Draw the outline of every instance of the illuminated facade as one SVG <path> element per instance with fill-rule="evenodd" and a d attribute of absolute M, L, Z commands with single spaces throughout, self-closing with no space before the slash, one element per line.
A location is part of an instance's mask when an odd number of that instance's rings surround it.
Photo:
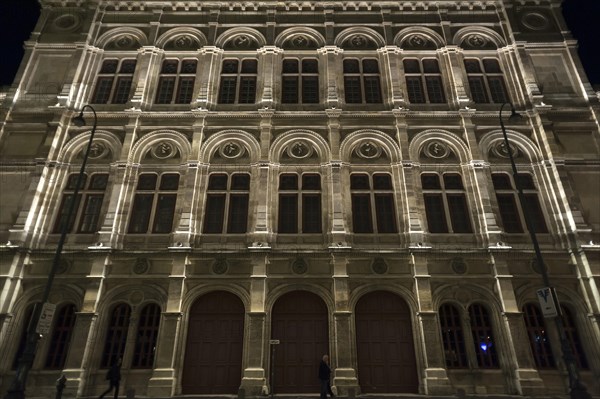
<path fill-rule="evenodd" d="M 600 396 L 600 319 L 599 102 L 583 72 L 557 0 L 528 1 L 308 2 L 99 1 L 41 0 L 44 6 L 13 87 L 4 95 L 0 110 L 0 204 L 0 359 L 0 393 L 8 389 L 32 306 L 41 296 L 61 228 L 67 222 L 71 231 L 50 299 L 57 307 L 52 333 L 41 338 L 27 390 L 30 397 L 46 397 L 62 372 L 68 379 L 65 396 L 96 396 L 104 389 L 106 369 L 122 356 L 122 390 L 150 397 L 215 394 L 309 393 L 318 392 L 317 365 L 324 352 L 332 355 L 333 386 L 342 397 L 369 393 L 554 395 L 566 393 L 566 374 L 555 329 L 542 316 L 535 290 L 543 288 L 508 161 L 508 150 L 516 156 L 520 180 L 550 274 L 564 309 L 563 320 L 584 382 L 592 393 Z M 70 120 L 87 103 L 95 108 L 99 120 L 84 185 L 76 199 L 72 193 L 94 116 L 85 113 L 89 126 L 77 127 Z M 511 102 L 524 117 L 520 122 L 506 122 L 511 148 L 504 147 L 497 113 L 504 102 Z M 77 200 L 75 218 L 67 220 L 67 204 Z"/>

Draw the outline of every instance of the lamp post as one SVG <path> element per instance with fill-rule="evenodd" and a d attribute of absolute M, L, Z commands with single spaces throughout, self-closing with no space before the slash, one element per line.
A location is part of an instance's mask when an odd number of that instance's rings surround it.
<path fill-rule="evenodd" d="M 510 103 L 503 103 L 499 112 L 499 120 L 502 131 L 504 142 L 511 166 L 513 175 L 513 180 L 517 189 L 519 201 L 525 221 L 534 249 L 536 260 L 545 286 L 550 288 L 550 292 L 553 292 L 549 277 L 547 268 L 544 262 L 537 238 L 533 223 L 529 214 L 525 197 L 518 177 L 518 173 L 513 154 L 503 121 L 502 112 L 506 105 L 510 105 L 511 109 L 511 114 L 508 121 L 515 121 L 521 119 L 521 115 L 516 112 L 514 106 Z M 567 369 L 569 379 L 570 399 L 591 399 L 591 395 L 587 391 L 586 387 L 581 382 L 571 347 L 566 335 L 558 299 L 554 296 L 552 300 L 554 301 L 559 314 L 552 318 L 559 335 L 563 359 Z"/>
<path fill-rule="evenodd" d="M 74 117 L 71 121 L 77 126 L 85 126 L 85 121 L 82 114 L 87 107 L 92 111 L 94 118 L 93 126 L 76 183 L 72 198 L 70 202 L 66 219 L 61 227 L 61 235 L 58 243 L 42 297 L 41 302 L 35 305 L 27 330 L 25 347 L 19 360 L 15 376 L 8 391 L 5 396 L 5 399 L 25 399 L 25 388 L 28 374 L 32 366 L 35 356 L 40 335 L 37 331 L 38 324 L 42 311 L 42 306 L 47 303 L 54 279 L 60 264 L 62 250 L 68 233 L 71 219 L 75 210 L 76 199 L 82 183 L 85 170 L 97 124 L 97 116 L 93 107 L 85 104 L 78 116 Z"/>

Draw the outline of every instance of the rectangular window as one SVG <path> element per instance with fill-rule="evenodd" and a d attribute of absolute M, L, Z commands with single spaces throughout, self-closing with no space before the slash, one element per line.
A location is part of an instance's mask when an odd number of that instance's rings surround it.
<path fill-rule="evenodd" d="M 136 194 L 133 205 L 130 220 L 129 233 L 146 233 L 148 229 L 154 196 L 153 194 Z"/>
<path fill-rule="evenodd" d="M 469 77 L 468 79 L 469 85 L 473 99 L 474 103 L 489 103 L 486 92 L 483 77 Z"/>
<path fill-rule="evenodd" d="M 222 233 L 223 227 L 223 222 L 225 210 L 226 196 L 225 194 L 208 194 L 207 199 L 204 226 L 204 233 L 215 233 L 219 234 Z"/>
<path fill-rule="evenodd" d="M 125 104 L 129 100 L 132 83 L 132 77 L 119 77 L 117 81 L 115 92 L 112 103 L 115 104 Z"/>
<path fill-rule="evenodd" d="M 284 76 L 282 82 L 282 102 L 288 104 L 292 103 L 293 104 L 298 102 L 298 78 L 295 76 Z"/>
<path fill-rule="evenodd" d="M 230 196 L 228 224 L 227 233 L 245 233 L 247 230 L 248 208 L 249 204 L 249 198 L 247 194 L 233 194 Z"/>
<path fill-rule="evenodd" d="M 420 77 L 411 77 L 407 76 L 406 79 L 407 88 L 409 100 L 412 103 L 425 103 L 425 98 L 422 86 Z"/>
<path fill-rule="evenodd" d="M 321 194 L 303 194 L 302 199 L 302 207 L 303 205 L 302 215 L 303 219 L 302 224 L 302 233 L 321 233 Z"/>
<path fill-rule="evenodd" d="M 424 194 L 424 201 L 427 220 L 428 227 L 430 233 L 448 233 L 446 218 L 442 196 L 441 194 Z"/>
<path fill-rule="evenodd" d="M 468 80 L 472 98 L 477 103 L 487 103 L 491 102 L 501 104 L 509 101 L 502 71 L 499 63 L 497 59 L 489 58 L 483 59 L 465 59 L 464 64 L 468 76 Z"/>
<path fill-rule="evenodd" d="M 240 81 L 240 93 L 239 104 L 250 104 L 255 103 L 256 87 L 256 77 L 242 77 Z"/>
<path fill-rule="evenodd" d="M 346 103 L 361 103 L 362 101 L 361 87 L 360 82 L 360 78 L 355 76 L 344 77 L 344 81 L 345 99 Z"/>
<path fill-rule="evenodd" d="M 161 77 L 159 81 L 158 92 L 156 103 L 159 104 L 167 104 L 171 103 L 171 99 L 172 99 L 175 87 L 176 77 Z"/>
<path fill-rule="evenodd" d="M 249 201 L 250 175 L 243 173 L 237 173 L 230 176 L 224 173 L 214 173 L 209 176 L 209 180 L 207 192 L 207 203 L 205 207 L 204 234 L 224 234 L 223 227 L 227 225 L 227 233 L 238 234 L 247 232 L 247 225 Z"/>
<path fill-rule="evenodd" d="M 96 82 L 92 103 L 99 104 L 106 104 L 110 102 L 114 104 L 124 104 L 129 100 L 131 91 L 136 64 L 136 60 L 126 59 L 121 61 L 112 59 L 103 61 L 103 63 Z"/>
<path fill-rule="evenodd" d="M 174 173 L 165 173 L 160 176 L 160 182 L 157 189 L 157 183 L 159 180 L 159 176 L 153 173 L 146 173 L 139 176 L 131 214 L 129 228 L 128 232 L 134 234 L 145 234 L 150 232 L 160 234 L 170 233 L 172 230 L 179 183 L 179 175 Z M 147 231 L 151 227 L 151 231 Z"/>
<path fill-rule="evenodd" d="M 376 211 L 377 227 L 378 233 L 395 233 L 397 232 L 395 220 L 394 203 L 392 194 L 375 194 L 375 203 Z"/>
<path fill-rule="evenodd" d="M 221 80 L 221 84 L 219 98 L 219 104 L 231 104 L 235 103 L 236 88 L 237 78 L 233 77 L 222 77 Z"/>
<path fill-rule="evenodd" d="M 352 203 L 352 209 L 353 231 L 356 233 L 373 233 L 373 229 L 371 215 L 370 194 L 359 194 L 353 193 L 351 197 Z"/>
<path fill-rule="evenodd" d="M 278 233 L 298 233 L 298 194 L 279 194 L 279 218 Z"/>
<path fill-rule="evenodd" d="M 319 83 L 318 76 L 302 76 L 302 102 L 307 104 L 312 103 L 319 103 Z"/>
<path fill-rule="evenodd" d="M 472 232 L 470 220 L 470 215 L 469 215 L 465 197 L 464 194 L 447 194 L 448 208 L 449 208 L 450 218 L 452 224 L 452 228 L 455 233 L 470 233 Z"/>
<path fill-rule="evenodd" d="M 108 174 L 100 173 L 95 173 L 88 181 L 87 176 L 83 177 L 71 218 L 68 223 L 67 231 L 72 232 L 76 226 L 78 233 L 95 233 L 99 227 L 104 194 L 108 184 Z M 61 233 L 66 220 L 70 205 L 74 197 L 73 195 L 77 184 L 78 174 L 73 174 L 68 177 L 59 209 L 59 213 L 54 226 L 54 233 Z"/>

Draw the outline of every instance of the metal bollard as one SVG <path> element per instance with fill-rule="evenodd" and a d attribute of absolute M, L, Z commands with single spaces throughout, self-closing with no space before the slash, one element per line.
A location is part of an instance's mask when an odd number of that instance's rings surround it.
<path fill-rule="evenodd" d="M 61 399 L 63 391 L 66 385 L 67 379 L 65 375 L 63 374 L 60 378 L 56 380 L 56 392 L 55 399 Z"/>

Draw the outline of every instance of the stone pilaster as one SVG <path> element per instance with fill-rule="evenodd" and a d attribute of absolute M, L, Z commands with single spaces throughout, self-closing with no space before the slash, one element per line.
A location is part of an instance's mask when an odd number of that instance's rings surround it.
<path fill-rule="evenodd" d="M 473 102 L 467 94 L 466 85 L 467 78 L 462 65 L 462 49 L 456 46 L 446 46 L 438 50 L 440 61 L 442 74 L 448 77 L 451 83 L 448 98 L 456 107 L 463 108 Z"/>
<path fill-rule="evenodd" d="M 338 72 L 342 70 L 341 59 L 340 55 L 343 53 L 343 49 L 336 46 L 326 46 L 319 49 L 320 58 L 321 62 L 325 64 L 325 75 L 326 87 L 325 106 L 328 108 L 336 108 L 340 106 L 339 97 L 340 99 L 340 88 L 342 75 Z"/>
<path fill-rule="evenodd" d="M 388 84 L 391 94 L 391 95 L 387 100 L 389 105 L 393 108 L 400 108 L 406 105 L 406 101 L 404 97 L 405 84 L 404 83 L 404 72 L 403 65 L 401 58 L 402 49 L 396 46 L 389 45 L 379 49 L 378 51 L 382 56 L 384 75 L 387 75 L 387 79 L 382 80 Z"/>
<path fill-rule="evenodd" d="M 162 56 L 164 52 L 163 50 L 153 46 L 144 46 L 138 50 L 138 56 L 135 76 L 133 86 L 135 90 L 127 108 L 146 109 L 150 106 L 153 101 L 154 90 L 158 87 L 158 83 L 157 78 L 160 72 Z"/>
<path fill-rule="evenodd" d="M 216 104 L 220 71 L 220 67 L 223 51 L 222 49 L 212 46 L 204 46 L 200 51 L 199 64 L 201 67 L 196 86 L 197 86 L 196 100 L 192 103 L 192 108 L 197 109 L 210 109 Z"/>
<path fill-rule="evenodd" d="M 259 57 L 259 66 L 258 70 L 262 72 L 261 79 L 259 79 L 259 85 L 257 88 L 257 102 L 261 107 L 269 109 L 274 108 L 274 93 L 278 91 L 274 77 L 280 75 L 281 55 L 283 52 L 281 49 L 274 46 L 265 46 L 257 50 Z"/>

